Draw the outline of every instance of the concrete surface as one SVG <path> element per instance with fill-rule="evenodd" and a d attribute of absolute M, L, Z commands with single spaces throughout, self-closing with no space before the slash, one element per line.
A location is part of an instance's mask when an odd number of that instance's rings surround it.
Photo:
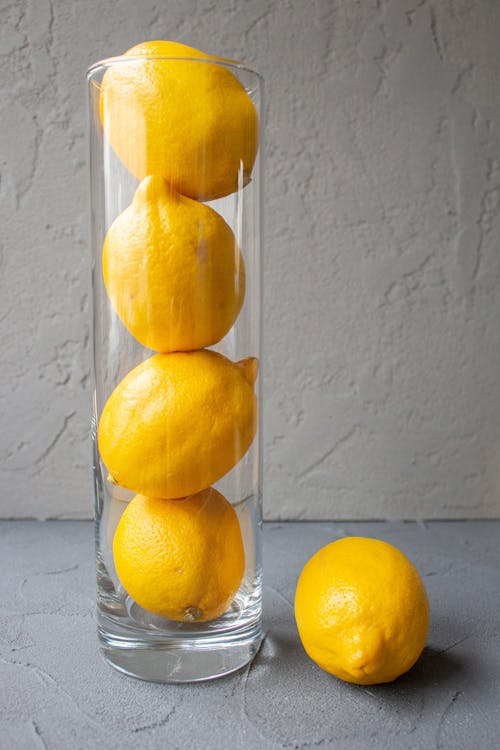
<path fill-rule="evenodd" d="M 5 522 L 0 525 L 0 747 L 10 750 L 106 749 L 137 750 L 192 748 L 203 750 L 275 750 L 279 748 L 331 748 L 335 750 L 472 750 L 498 750 L 500 743 L 500 554 L 500 522 L 473 522 L 317 524 L 313 523 L 265 524 L 265 641 L 252 666 L 229 678 L 193 686 L 166 686 L 140 682 L 114 672 L 98 655 L 93 609 L 94 589 L 92 525 L 87 522 Z M 345 684 L 323 672 L 305 656 L 295 629 L 292 606 L 296 581 L 303 564 L 319 547 L 347 533 L 385 539 L 402 549 L 419 568 L 428 591 L 431 608 L 431 628 L 427 647 L 414 669 L 391 685 L 365 688 Z"/>
<path fill-rule="evenodd" d="M 142 39 L 167 37 L 246 61 L 264 74 L 267 84 L 266 136 L 265 363 L 266 516 L 274 518 L 385 518 L 480 517 L 500 515 L 500 223 L 498 210 L 500 198 L 500 4 L 495 0 L 218 0 L 72 0 L 0 0 L 0 76 L 4 84 L 0 105 L 1 338 L 0 405 L 4 425 L 0 437 L 0 481 L 4 491 L 0 516 L 90 516 L 88 268 L 85 69 L 96 59 L 119 53 Z"/>

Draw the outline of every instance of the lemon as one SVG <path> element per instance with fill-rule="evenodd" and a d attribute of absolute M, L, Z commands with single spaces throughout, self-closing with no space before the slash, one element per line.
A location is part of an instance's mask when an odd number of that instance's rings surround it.
<path fill-rule="evenodd" d="M 204 200 L 223 196 L 236 191 L 240 180 L 243 185 L 249 181 L 257 150 L 258 140 L 257 114 L 250 97 L 235 75 L 215 58 L 183 44 L 163 40 L 140 43 L 125 52 L 118 63 L 109 66 L 102 80 L 100 98 L 100 115 L 105 133 L 112 147 L 125 166 L 140 180 L 151 174 L 161 175 L 179 192 L 190 197 Z"/>
<path fill-rule="evenodd" d="M 108 294 L 119 317 L 130 332 L 145 347 L 161 352 L 193 350 L 212 345 L 221 339 L 232 326 L 242 306 L 245 288 L 244 264 L 231 229 L 217 212 L 201 203 L 182 196 L 171 189 L 161 176 L 148 176 L 140 183 L 131 205 L 113 222 L 105 238 L 102 257 L 104 281 Z"/>
<path fill-rule="evenodd" d="M 347 537 L 323 547 L 306 564 L 299 577 L 295 598 L 295 615 L 300 638 L 307 653 L 320 667 L 343 680 L 364 685 L 390 682 L 411 668 L 424 648 L 429 628 L 429 607 L 425 588 L 417 570 L 403 553 L 390 544 L 374 539 Z"/>
<path fill-rule="evenodd" d="M 124 511 L 118 524 L 113 541 L 113 553 L 117 575 L 128 594 L 143 608 L 153 613 L 170 619 L 187 622 L 212 620 L 225 612 L 230 605 L 239 587 L 244 571 L 244 547 L 238 518 L 231 504 L 213 488 L 209 488 L 185 499 L 169 500 L 136 495 Z"/>
<path fill-rule="evenodd" d="M 166 498 L 178 498 L 193 494 L 208 487 L 229 471 L 247 451 L 255 435 L 257 423 L 257 402 L 253 387 L 257 372 L 257 360 L 251 357 L 237 364 L 214 351 L 200 350 L 193 352 L 177 352 L 154 355 L 129 372 L 112 393 L 105 405 L 99 422 L 98 443 L 101 456 L 113 480 L 121 486 L 147 496 Z"/>

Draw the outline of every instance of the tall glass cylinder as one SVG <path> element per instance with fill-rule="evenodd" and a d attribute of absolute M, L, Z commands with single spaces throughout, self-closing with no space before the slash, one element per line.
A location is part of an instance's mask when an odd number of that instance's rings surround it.
<path fill-rule="evenodd" d="M 251 660 L 261 641 L 261 445 L 260 441 L 261 323 L 261 130 L 259 126 L 262 91 L 261 77 L 241 65 L 213 58 L 148 55 L 142 52 L 98 62 L 88 70 L 93 308 L 93 357 L 94 391 L 93 424 L 98 636 L 104 657 L 118 670 L 149 681 L 182 682 L 210 679 L 239 669 Z"/>

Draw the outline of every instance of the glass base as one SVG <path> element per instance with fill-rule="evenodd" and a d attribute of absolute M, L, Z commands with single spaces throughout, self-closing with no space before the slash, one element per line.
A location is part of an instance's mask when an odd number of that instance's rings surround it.
<path fill-rule="evenodd" d="M 165 683 L 180 683 L 204 681 L 218 678 L 241 669 L 251 661 L 259 649 L 262 638 L 261 621 L 220 635 L 213 635 L 204 634 L 202 638 L 174 635 L 170 638 L 165 634 L 160 638 L 134 637 L 128 628 L 122 633 L 117 632 L 116 623 L 99 612 L 98 619 L 98 632 L 102 653 L 106 661 L 117 670 L 130 676 L 149 681 Z M 113 625 L 113 634 L 108 628 Z"/>
<path fill-rule="evenodd" d="M 258 518 L 259 502 L 254 495 L 235 505 L 244 538 L 248 539 L 246 554 L 246 571 L 238 591 L 226 612 L 216 619 L 206 622 L 178 622 L 158 616 L 140 607 L 127 593 L 117 578 L 111 550 L 111 540 L 125 504 L 112 498 L 106 504 L 104 514 L 97 514 L 96 533 L 97 614 L 98 634 L 104 658 L 116 669 L 131 676 L 150 681 L 178 683 L 215 679 L 242 668 L 250 662 L 260 647 L 262 636 L 261 570 L 256 561 L 260 558 L 259 538 L 254 536 L 259 528 Z"/>

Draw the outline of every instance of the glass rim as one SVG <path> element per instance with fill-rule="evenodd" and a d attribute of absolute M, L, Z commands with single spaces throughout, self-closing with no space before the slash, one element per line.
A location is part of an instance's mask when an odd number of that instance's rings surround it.
<path fill-rule="evenodd" d="M 248 66 L 241 62 L 229 59 L 218 57 L 211 58 L 185 57 L 178 57 L 158 55 L 144 55 L 130 56 L 120 55 L 102 59 L 95 62 L 86 70 L 86 77 L 90 82 L 98 71 L 122 64 L 131 62 L 133 63 L 146 60 L 149 61 L 194 62 L 206 64 L 216 64 L 222 67 L 244 72 L 253 75 L 262 85 L 264 80 L 262 75 Z"/>

